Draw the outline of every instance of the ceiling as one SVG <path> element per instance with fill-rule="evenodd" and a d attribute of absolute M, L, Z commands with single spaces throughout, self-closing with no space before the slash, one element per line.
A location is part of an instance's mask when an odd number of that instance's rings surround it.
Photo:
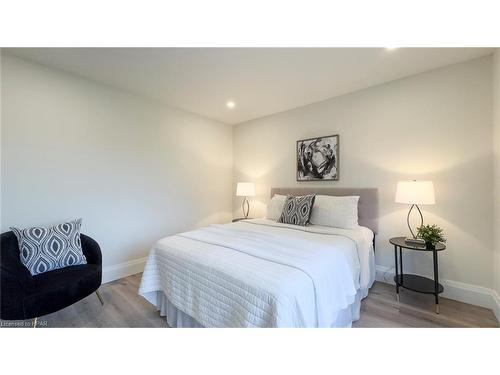
<path fill-rule="evenodd" d="M 6 49 L 5 52 L 52 66 L 100 82 L 124 89 L 209 118 L 231 124 L 239 123 L 301 106 L 447 65 L 480 57 L 491 53 L 493 49 L 483 48 L 402 48 L 389 50 L 384 48 L 29 48 L 25 49 Z M 229 100 L 235 103 L 234 109 L 229 109 L 226 104 Z"/>

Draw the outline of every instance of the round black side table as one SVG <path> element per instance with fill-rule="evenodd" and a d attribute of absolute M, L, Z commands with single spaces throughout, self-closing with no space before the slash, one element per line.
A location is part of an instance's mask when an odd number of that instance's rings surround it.
<path fill-rule="evenodd" d="M 443 292 L 444 288 L 439 282 L 438 267 L 438 252 L 446 249 L 446 246 L 442 243 L 436 244 L 435 249 L 427 249 L 425 245 L 416 245 L 405 243 L 405 237 L 396 237 L 390 239 L 389 242 L 394 245 L 395 263 L 395 275 L 394 280 L 396 285 L 397 300 L 399 304 L 399 289 L 400 287 L 417 292 L 427 294 L 433 294 L 435 297 L 435 310 L 438 315 L 439 313 L 439 294 Z M 403 264 L 402 249 L 426 252 L 432 252 L 433 256 L 434 274 L 434 279 L 432 280 L 428 278 L 416 275 L 403 273 Z M 399 270 L 398 267 L 398 257 L 399 259 Z M 399 249 L 399 258 L 398 255 L 398 247 Z"/>

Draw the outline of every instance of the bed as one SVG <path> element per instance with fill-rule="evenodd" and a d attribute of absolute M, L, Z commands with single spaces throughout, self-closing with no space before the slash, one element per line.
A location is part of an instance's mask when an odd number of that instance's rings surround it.
<path fill-rule="evenodd" d="M 374 237 L 377 230 L 377 189 L 317 188 L 273 188 L 270 195 L 279 194 L 292 195 L 315 194 L 340 196 L 345 195 L 360 195 L 358 208 L 359 226 L 354 229 L 343 229 L 317 225 L 302 227 L 280 223 L 267 219 L 253 219 L 224 224 L 218 224 L 160 239 L 151 249 L 142 278 L 139 293 L 158 309 L 171 327 L 349 327 L 359 316 L 361 300 L 366 297 L 375 277 L 374 260 Z"/>

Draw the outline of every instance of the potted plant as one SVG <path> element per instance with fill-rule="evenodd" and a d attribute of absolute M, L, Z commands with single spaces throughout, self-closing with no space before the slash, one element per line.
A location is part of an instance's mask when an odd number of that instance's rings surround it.
<path fill-rule="evenodd" d="M 435 245 L 439 242 L 447 242 L 443 235 L 443 229 L 434 224 L 432 225 L 423 225 L 417 228 L 417 236 L 421 238 L 425 241 L 426 247 L 428 249 L 435 249 Z"/>

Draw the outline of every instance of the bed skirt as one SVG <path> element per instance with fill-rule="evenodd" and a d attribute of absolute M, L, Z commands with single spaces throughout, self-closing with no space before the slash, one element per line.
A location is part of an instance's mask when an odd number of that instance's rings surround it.
<path fill-rule="evenodd" d="M 157 291 L 156 305 L 157 309 L 162 317 L 166 317 L 167 323 L 171 328 L 202 328 L 204 327 L 193 318 L 179 309 L 169 301 L 165 294 L 161 291 Z"/>
<path fill-rule="evenodd" d="M 151 296 L 156 292 L 152 292 L 149 296 L 148 300 L 154 304 L 152 300 L 156 299 L 156 306 L 161 316 L 166 317 L 167 323 L 171 328 L 203 328 L 203 326 L 193 318 L 179 309 L 169 301 L 165 294 L 161 291 L 157 291 L 155 296 Z M 347 328 L 351 327 L 353 321 L 359 320 L 360 314 L 361 300 L 368 295 L 368 289 L 364 290 L 359 290 L 355 297 L 354 302 L 346 308 L 340 311 L 331 327 L 334 328 Z"/>

